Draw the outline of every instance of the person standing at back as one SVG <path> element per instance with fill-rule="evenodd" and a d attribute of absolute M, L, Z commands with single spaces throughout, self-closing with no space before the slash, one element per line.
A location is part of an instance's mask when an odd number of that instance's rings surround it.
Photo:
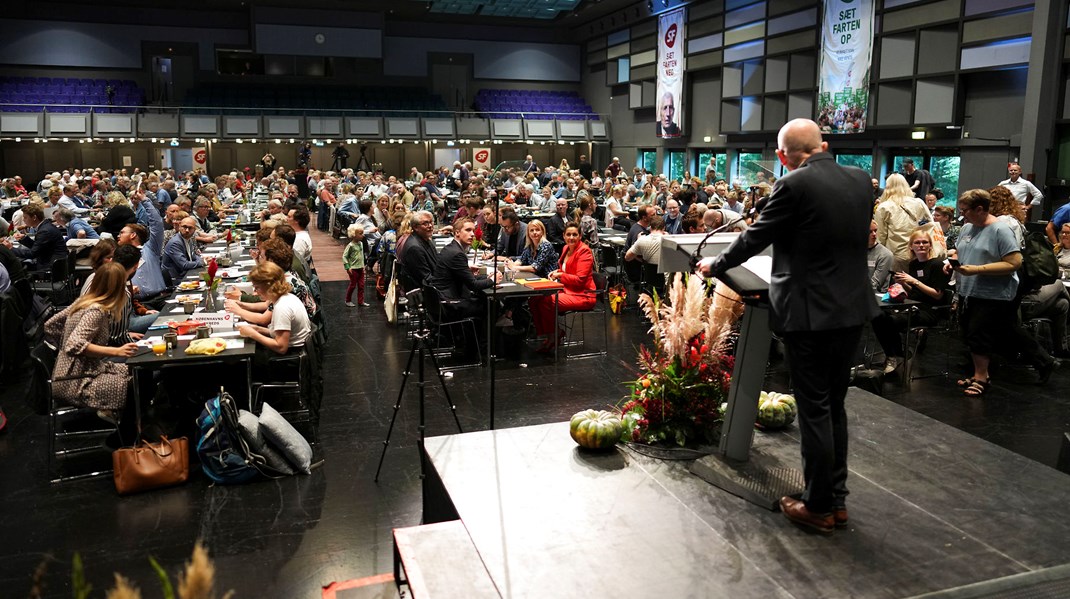
<path fill-rule="evenodd" d="M 785 517 L 803 528 L 826 534 L 847 523 L 846 496 L 848 431 L 844 402 L 850 378 L 851 362 L 861 336 L 862 326 L 878 314 L 867 267 L 867 227 L 872 213 L 872 187 L 869 175 L 860 169 L 838 165 L 824 142 L 817 124 L 809 119 L 794 119 L 782 127 L 778 135 L 777 157 L 790 172 L 777 181 L 759 218 L 719 256 L 702 260 L 698 270 L 708 276 L 719 276 L 773 244 L 773 258 L 769 293 L 773 328 L 784 341 L 799 412 L 803 466 L 806 487 L 800 498 L 785 496 L 779 502 Z"/>

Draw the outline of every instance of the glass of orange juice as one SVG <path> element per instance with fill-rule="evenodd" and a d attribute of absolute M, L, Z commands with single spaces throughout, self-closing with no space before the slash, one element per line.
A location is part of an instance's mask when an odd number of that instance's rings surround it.
<path fill-rule="evenodd" d="M 154 340 L 152 346 L 152 351 L 156 356 L 160 356 L 164 354 L 166 350 L 166 345 L 165 341 L 161 338 Z"/>

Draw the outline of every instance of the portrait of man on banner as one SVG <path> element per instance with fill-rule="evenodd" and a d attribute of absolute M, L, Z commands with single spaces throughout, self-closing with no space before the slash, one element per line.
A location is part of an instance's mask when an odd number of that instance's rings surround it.
<path fill-rule="evenodd" d="M 662 96 L 658 105 L 658 119 L 656 133 L 658 137 L 673 137 L 681 135 L 680 126 L 675 122 L 676 115 L 675 100 L 672 91 L 666 91 Z"/>
<path fill-rule="evenodd" d="M 682 136 L 681 117 L 683 113 L 682 100 L 685 60 L 684 23 L 685 13 L 684 8 L 663 14 L 659 18 L 659 31 L 656 96 L 657 100 L 656 136 L 660 138 L 670 138 Z"/>

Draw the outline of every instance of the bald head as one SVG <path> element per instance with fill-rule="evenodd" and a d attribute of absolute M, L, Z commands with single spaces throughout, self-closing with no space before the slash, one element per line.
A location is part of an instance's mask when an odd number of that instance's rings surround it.
<path fill-rule="evenodd" d="M 814 121 L 800 118 L 788 122 L 780 130 L 778 134 L 778 148 L 776 152 L 782 163 L 790 170 L 798 168 L 810 155 L 820 152 L 827 151 L 827 142 L 822 141 L 820 129 Z"/>

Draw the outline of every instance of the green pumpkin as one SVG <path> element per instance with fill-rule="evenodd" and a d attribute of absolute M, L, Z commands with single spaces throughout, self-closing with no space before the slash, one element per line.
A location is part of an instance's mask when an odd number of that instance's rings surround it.
<path fill-rule="evenodd" d="M 602 450 L 613 447 L 621 437 L 622 431 L 621 419 L 616 413 L 604 410 L 600 411 L 590 409 L 576 413 L 570 420 L 570 435 L 577 444 L 584 448 Z"/>
<path fill-rule="evenodd" d="M 797 415 L 797 406 L 793 396 L 775 392 L 768 392 L 763 391 L 760 395 L 758 412 L 756 421 L 757 425 L 763 429 L 770 430 L 782 429 L 793 423 Z"/>

